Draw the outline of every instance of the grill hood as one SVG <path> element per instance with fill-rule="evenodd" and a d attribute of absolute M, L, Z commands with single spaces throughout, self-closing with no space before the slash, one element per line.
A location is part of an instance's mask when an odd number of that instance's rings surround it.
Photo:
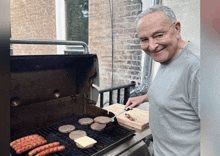
<path fill-rule="evenodd" d="M 22 105 L 50 100 L 55 99 L 54 93 L 59 92 L 60 95 L 59 98 L 70 96 L 77 94 L 85 94 L 86 97 L 96 102 L 98 97 L 97 91 L 91 87 L 93 83 L 94 84 L 99 85 L 99 77 L 98 60 L 96 55 L 89 54 L 85 55 L 52 55 L 30 56 L 11 56 L 11 81 L 12 85 L 11 94 L 11 102 L 16 99 L 19 103 L 19 105 Z"/>
<path fill-rule="evenodd" d="M 16 129 L 16 131 L 30 130 L 32 129 L 41 127 L 71 116 L 81 114 L 85 114 L 88 110 L 86 104 L 95 105 L 98 98 L 98 91 L 94 88 L 92 88 L 92 84 L 99 85 L 98 60 L 96 55 L 88 54 L 81 55 L 51 55 L 29 56 L 11 56 L 11 88 L 10 92 L 11 98 L 11 129 Z"/>

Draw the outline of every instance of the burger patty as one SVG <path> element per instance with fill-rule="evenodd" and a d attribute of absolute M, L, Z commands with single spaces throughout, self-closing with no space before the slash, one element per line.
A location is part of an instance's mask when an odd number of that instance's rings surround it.
<path fill-rule="evenodd" d="M 75 131 L 74 131 L 69 134 L 69 138 L 73 140 L 75 140 L 81 137 L 87 136 L 87 133 L 85 131 L 81 130 L 77 130 Z"/>
<path fill-rule="evenodd" d="M 75 126 L 73 125 L 64 125 L 62 126 L 61 126 L 57 129 L 62 133 L 67 133 L 71 132 L 75 130 Z"/>
<path fill-rule="evenodd" d="M 104 130 L 104 129 L 106 126 L 106 124 L 94 123 L 90 126 L 92 130 L 100 131 Z"/>
<path fill-rule="evenodd" d="M 111 122 L 111 118 L 106 116 L 99 116 L 95 118 L 94 117 L 94 122 L 102 124 L 106 124 Z"/>
<path fill-rule="evenodd" d="M 94 144 L 91 144 L 85 147 L 84 147 L 78 143 L 77 142 L 75 143 L 77 147 L 83 149 L 90 148 L 94 146 Z"/>
<path fill-rule="evenodd" d="M 79 124 L 84 125 L 89 125 L 93 123 L 93 119 L 91 118 L 82 118 L 78 120 Z"/>

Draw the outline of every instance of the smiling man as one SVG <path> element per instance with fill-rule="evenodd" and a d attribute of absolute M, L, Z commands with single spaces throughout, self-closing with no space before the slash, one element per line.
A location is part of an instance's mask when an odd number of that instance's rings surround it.
<path fill-rule="evenodd" d="M 160 67 L 155 78 L 152 83 L 148 91 L 147 95 L 143 95 L 138 97 L 129 98 L 128 102 L 126 103 L 126 107 L 130 105 L 132 108 L 141 104 L 141 103 L 149 101 L 149 123 L 153 138 L 154 155 L 159 156 L 200 156 L 200 120 L 198 100 L 199 88 L 199 80 L 200 58 L 193 53 L 198 53 L 198 48 L 192 43 L 188 41 L 184 41 L 181 37 L 181 24 L 176 19 L 174 12 L 168 7 L 161 5 L 156 5 L 141 13 L 136 20 L 137 26 L 137 31 L 141 43 L 141 47 L 147 55 L 148 55 L 155 61 L 160 63 Z"/>

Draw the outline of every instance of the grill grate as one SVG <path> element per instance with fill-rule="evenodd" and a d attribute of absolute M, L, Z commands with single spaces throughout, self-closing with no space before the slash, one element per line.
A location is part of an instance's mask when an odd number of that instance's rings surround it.
<path fill-rule="evenodd" d="M 32 134 L 38 134 L 44 137 L 48 142 L 48 143 L 52 142 L 59 141 L 61 145 L 65 145 L 67 150 L 63 151 L 54 153 L 47 155 L 50 156 L 89 156 L 97 153 L 104 149 L 106 149 L 106 151 L 110 150 L 109 146 L 121 140 L 120 143 L 121 143 L 127 139 L 133 136 L 134 132 L 131 130 L 124 128 L 117 124 L 113 123 L 109 123 L 103 131 L 97 132 L 99 131 L 94 131 L 90 129 L 90 125 L 80 125 L 78 122 L 79 119 L 85 117 L 89 117 L 91 116 L 83 115 L 78 115 L 55 123 L 45 127 L 30 131 L 31 132 L 25 133 L 21 133 L 18 135 L 14 136 L 11 140 L 12 141 L 22 137 L 25 136 Z M 73 124 L 76 128 L 76 130 L 82 130 L 86 131 L 87 135 L 92 138 L 96 140 L 97 142 L 93 147 L 86 149 L 80 149 L 75 145 L 74 141 L 69 138 L 69 133 L 65 134 L 58 131 L 59 127 L 66 124 Z M 11 152 L 12 156 L 17 156 L 17 155 L 13 149 L 11 149 Z M 28 156 L 28 151 L 23 153 L 18 156 Z"/>

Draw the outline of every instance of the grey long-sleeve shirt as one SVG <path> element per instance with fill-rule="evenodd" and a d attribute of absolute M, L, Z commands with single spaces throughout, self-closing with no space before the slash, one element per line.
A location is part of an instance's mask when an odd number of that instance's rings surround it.
<path fill-rule="evenodd" d="M 194 44 L 189 43 L 182 51 L 179 55 L 174 58 L 170 63 L 166 64 L 161 64 L 157 74 L 148 91 L 149 105 L 149 122 L 150 128 L 152 132 L 154 143 L 153 141 L 154 153 L 157 156 L 200 156 L 200 120 L 198 100 L 199 95 L 199 75 L 200 61 L 199 57 L 194 54 L 196 49 Z"/>

